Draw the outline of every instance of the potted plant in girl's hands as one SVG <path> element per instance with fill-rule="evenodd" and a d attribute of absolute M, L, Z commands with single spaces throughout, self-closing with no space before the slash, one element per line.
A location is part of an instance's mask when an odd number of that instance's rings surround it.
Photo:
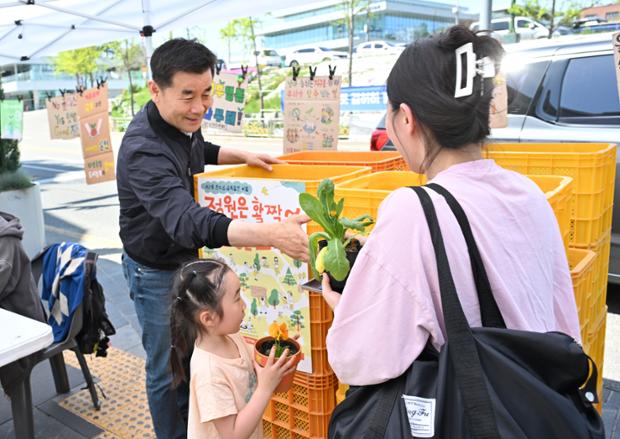
<path fill-rule="evenodd" d="M 275 347 L 275 359 L 280 358 L 286 349 L 290 350 L 287 355 L 295 357 L 295 366 L 301 359 L 301 347 L 297 341 L 288 337 L 288 328 L 286 323 L 281 323 L 273 322 L 269 327 L 269 336 L 259 339 L 255 345 L 255 360 L 260 366 L 264 367 L 267 363 L 272 347 Z M 294 371 L 284 376 L 275 391 L 277 393 L 288 391 L 292 384 L 294 376 Z"/>
<path fill-rule="evenodd" d="M 344 206 L 344 199 L 335 202 L 333 180 L 325 179 L 319 185 L 316 197 L 308 193 L 300 194 L 299 201 L 302 208 L 308 216 L 323 228 L 323 232 L 316 232 L 310 236 L 309 241 L 310 262 L 314 276 L 318 281 L 322 272 L 328 272 L 332 289 L 337 292 L 342 292 L 351 268 L 361 248 L 360 242 L 352 237 L 347 237 L 348 230 L 364 233 L 367 227 L 374 223 L 372 217 L 366 214 L 354 219 L 349 219 L 341 216 Z"/>

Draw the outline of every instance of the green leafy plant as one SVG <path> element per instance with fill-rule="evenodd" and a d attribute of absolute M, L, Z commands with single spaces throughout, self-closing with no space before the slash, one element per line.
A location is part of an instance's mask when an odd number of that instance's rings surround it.
<path fill-rule="evenodd" d="M 336 202 L 334 194 L 334 182 L 329 179 L 324 179 L 319 185 L 316 197 L 308 193 L 302 193 L 299 197 L 300 205 L 307 215 L 322 227 L 323 231 L 312 234 L 309 239 L 309 245 L 310 261 L 314 276 L 318 281 L 320 274 L 324 271 L 329 272 L 334 279 L 338 281 L 344 280 L 348 274 L 351 267 L 346 255 L 346 249 L 352 241 L 353 237 L 347 238 L 345 233 L 349 230 L 364 233 L 367 227 L 374 223 L 372 217 L 366 214 L 354 219 L 349 219 L 341 216 L 344 206 L 344 198 Z M 317 253 L 319 240 L 327 240 L 327 245 Z"/>

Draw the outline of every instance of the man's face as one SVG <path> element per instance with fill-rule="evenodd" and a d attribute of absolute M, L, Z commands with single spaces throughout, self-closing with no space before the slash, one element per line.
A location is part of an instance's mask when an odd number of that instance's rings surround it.
<path fill-rule="evenodd" d="M 199 129 L 204 115 L 212 104 L 212 72 L 208 70 L 201 74 L 178 72 L 173 75 L 170 87 L 162 89 L 153 81 L 149 81 L 149 88 L 153 101 L 156 105 L 163 119 L 168 123 L 183 132 L 192 133 Z"/>

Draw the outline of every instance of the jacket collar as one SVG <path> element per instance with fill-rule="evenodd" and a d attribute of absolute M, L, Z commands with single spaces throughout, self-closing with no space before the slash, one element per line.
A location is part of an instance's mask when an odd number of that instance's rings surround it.
<path fill-rule="evenodd" d="M 191 144 L 191 138 L 186 134 L 180 131 L 175 127 L 171 125 L 163 119 L 157 107 L 152 100 L 147 103 L 146 109 L 147 111 L 148 122 L 157 135 L 176 142 L 180 142 L 182 144 Z"/>

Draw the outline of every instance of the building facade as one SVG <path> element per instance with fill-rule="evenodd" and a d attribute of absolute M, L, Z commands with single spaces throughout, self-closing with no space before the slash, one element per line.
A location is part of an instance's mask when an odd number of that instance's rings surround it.
<path fill-rule="evenodd" d="M 598 6 L 583 9 L 580 14 L 580 18 L 585 19 L 589 19 L 600 18 L 605 20 L 609 22 L 620 22 L 620 4 L 608 4 L 610 5 Z"/>
<path fill-rule="evenodd" d="M 384 40 L 396 43 L 407 43 L 449 27 L 458 21 L 467 24 L 478 17 L 468 12 L 467 8 L 457 8 L 449 4 L 428 1 L 408 0 L 398 0 L 376 1 L 358 2 L 354 23 L 354 45 L 367 41 Z M 269 21 L 265 21 L 261 34 L 263 46 L 284 51 L 290 50 L 309 45 L 318 45 L 333 49 L 342 49 L 348 46 L 348 37 L 345 17 L 346 11 L 341 0 L 325 0 L 281 11 L 273 15 Z"/>

